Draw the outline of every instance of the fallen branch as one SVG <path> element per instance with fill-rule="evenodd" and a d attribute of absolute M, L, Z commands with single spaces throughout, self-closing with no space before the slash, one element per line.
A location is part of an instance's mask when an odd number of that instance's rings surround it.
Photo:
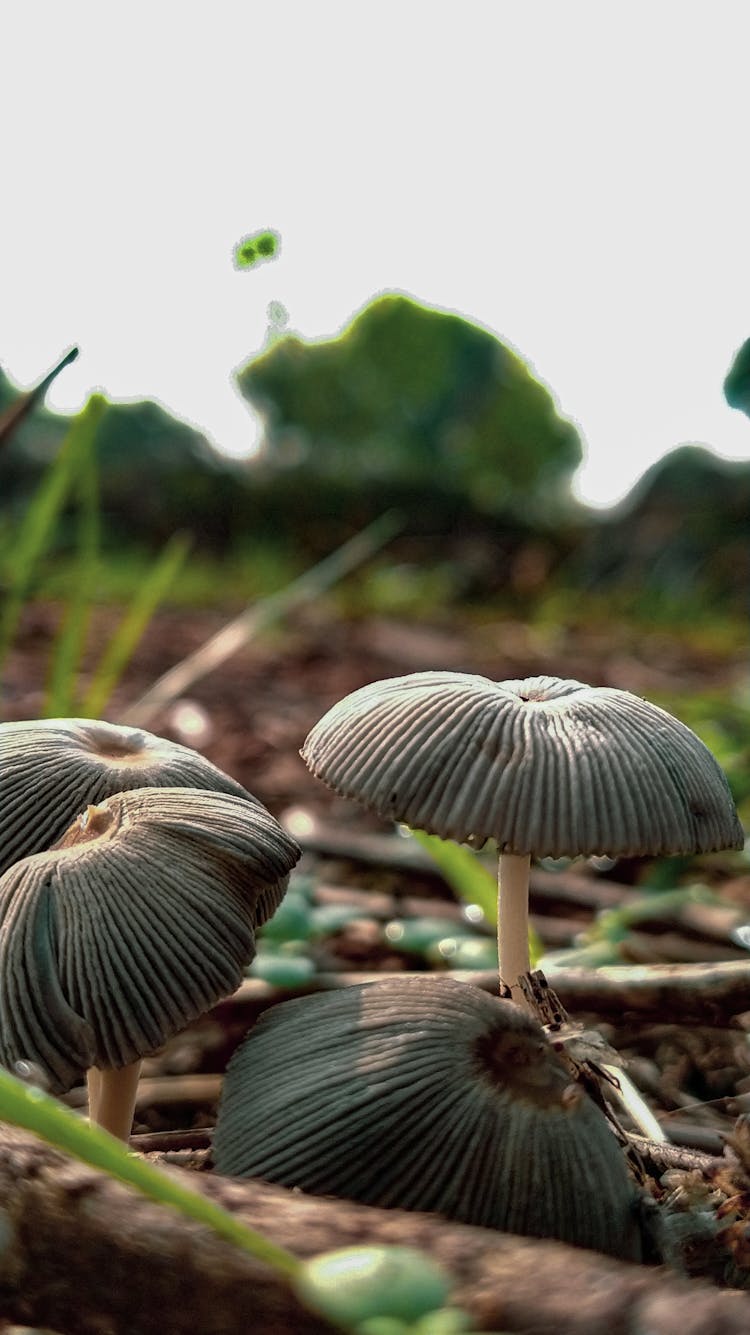
<path fill-rule="evenodd" d="M 214 1103 L 220 1096 L 222 1079 L 221 1075 L 209 1073 L 144 1077 L 139 1082 L 134 1106 L 139 1110 L 151 1106 L 171 1106 L 177 1104 Z M 76 1086 L 60 1099 L 69 1107 L 81 1109 L 87 1106 L 88 1092 L 86 1086 Z"/>
<path fill-rule="evenodd" d="M 602 1017 L 622 1019 L 626 1015 L 658 1018 L 662 1022 L 691 1023 L 705 1025 L 726 1024 L 738 1015 L 750 1011 L 750 960 L 715 964 L 661 964 L 645 966 L 613 966 L 594 970 L 562 968 L 548 971 L 549 982 L 570 1011 L 589 1012 Z"/>
<path fill-rule="evenodd" d="M 596 970 L 562 968 L 549 971 L 548 978 L 564 1005 L 573 1014 L 580 1013 L 621 1021 L 627 1016 L 677 1023 L 691 1023 L 703 1026 L 728 1025 L 735 1016 L 750 1011 L 750 960 L 722 964 L 623 966 L 606 967 Z M 384 979 L 386 973 L 345 972 L 316 974 L 308 983 L 287 991 L 251 978 L 241 984 L 233 999 L 261 1011 L 272 1004 L 300 995 Z M 450 976 L 494 993 L 499 989 L 495 971 L 455 971 Z M 410 976 L 407 971 L 394 975 L 401 978 Z"/>
<path fill-rule="evenodd" d="M 0 1319 L 50 1327 L 64 1335 L 164 1335 L 333 1335 L 327 1323 L 304 1310 L 278 1276 L 198 1225 L 155 1205 L 21 1132 L 4 1130 L 0 1142 L 0 1193 L 3 1233 L 0 1255 Z M 635 1335 L 648 1329 L 651 1335 L 745 1335 L 750 1326 L 750 1296 L 674 1277 L 660 1269 L 635 1266 L 569 1247 L 444 1222 L 438 1218 L 306 1196 L 256 1182 L 239 1182 L 191 1173 L 191 1183 L 301 1259 L 336 1247 L 366 1243 L 399 1243 L 421 1247 L 442 1263 L 457 1280 L 450 1299 L 470 1313 L 478 1328 L 541 1335 Z"/>
<path fill-rule="evenodd" d="M 717 1153 L 707 1152 L 669 1142 L 655 1142 L 635 1132 L 624 1132 L 626 1146 L 630 1145 L 640 1159 L 648 1174 L 658 1180 L 667 1170 L 698 1171 L 705 1174 L 715 1172 L 727 1162 L 724 1156 L 724 1142 L 717 1134 L 714 1138 Z M 204 1171 L 209 1169 L 214 1128 L 208 1127 L 135 1134 L 129 1138 L 130 1148 L 142 1154 L 157 1154 L 165 1156 L 163 1161 Z"/>

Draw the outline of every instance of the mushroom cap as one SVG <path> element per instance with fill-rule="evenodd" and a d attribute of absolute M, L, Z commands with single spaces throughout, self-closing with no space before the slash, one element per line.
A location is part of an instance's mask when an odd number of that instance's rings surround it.
<path fill-rule="evenodd" d="M 660 708 L 628 692 L 548 676 L 498 682 L 470 674 L 433 671 L 377 681 L 346 696 L 321 718 L 307 737 L 301 754 L 313 774 L 343 796 L 354 798 L 381 815 L 444 837 L 480 844 L 492 837 L 502 851 L 553 857 L 602 854 L 628 856 L 699 852 L 742 846 L 743 834 L 725 776 L 709 750 L 689 728 Z"/>
<path fill-rule="evenodd" d="M 249 796 L 241 785 L 194 750 L 133 727 L 88 719 L 52 719 L 0 723 L 0 874 L 17 860 L 51 846 L 88 803 L 97 803 L 116 793 L 144 787 L 188 787 Z"/>
<path fill-rule="evenodd" d="M 437 1212 L 455 1220 L 538 1237 L 551 1237 L 633 1259 L 641 1251 L 633 1207 L 636 1194 L 621 1152 L 603 1114 L 570 1076 L 535 1019 L 514 1005 L 455 980 L 425 977 L 366 984 L 283 1003 L 265 1012 L 228 1064 L 213 1144 L 214 1164 L 221 1174 L 258 1178 L 319 1194 L 332 1194 L 379 1206 Z"/>
<path fill-rule="evenodd" d="M 89 1067 L 123 1067 L 150 1053 L 236 988 L 255 953 L 255 932 L 279 904 L 301 850 L 260 803 L 232 795 L 187 789 L 146 788 L 116 795 L 83 813 L 55 848 L 15 863 L 0 879 L 0 1062 L 33 1061 L 45 1074 L 54 1093 L 65 1092 Z"/>

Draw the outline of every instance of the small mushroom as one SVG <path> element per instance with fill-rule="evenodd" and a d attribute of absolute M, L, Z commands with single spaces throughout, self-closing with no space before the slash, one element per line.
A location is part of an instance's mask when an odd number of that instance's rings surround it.
<path fill-rule="evenodd" d="M 243 787 L 197 752 L 137 728 L 90 719 L 51 719 L 0 723 L 0 874 L 21 858 L 50 847 L 88 804 L 95 804 L 116 793 L 144 787 L 189 787 L 248 796 Z"/>
<path fill-rule="evenodd" d="M 499 848 L 498 888 L 500 973 L 516 1001 L 522 999 L 517 980 L 528 971 L 528 891 L 530 856 L 631 856 L 702 852 L 743 846 L 743 834 L 726 780 L 710 751 L 691 730 L 662 709 L 626 691 L 544 676 L 498 682 L 470 674 L 432 671 L 375 682 L 346 696 L 323 716 L 307 737 L 302 754 L 311 772 L 340 794 L 357 800 L 382 816 L 444 837 L 480 845 L 492 838 Z"/>
<path fill-rule="evenodd" d="M 554 1238 L 628 1259 L 641 1257 L 635 1188 L 605 1117 L 566 1070 L 536 1020 L 515 1005 L 456 980 L 426 977 L 376 982 L 282 1003 L 265 1012 L 231 1059 L 225 1078 L 213 1146 L 214 1165 L 221 1174 L 257 1178 L 313 1193 L 339 1196 L 378 1206 L 435 1212 L 459 1221 L 532 1236 Z"/>
<path fill-rule="evenodd" d="M 53 1093 L 66 1092 L 85 1070 L 96 1069 L 94 1120 L 124 1139 L 130 1131 L 141 1059 L 233 991 L 255 953 L 255 933 L 280 902 L 300 850 L 273 817 L 253 798 L 182 788 L 145 788 L 116 795 L 86 809 L 53 848 L 15 863 L 0 878 L 0 1062 L 11 1069 L 16 1061 L 32 1061 L 42 1070 Z"/>

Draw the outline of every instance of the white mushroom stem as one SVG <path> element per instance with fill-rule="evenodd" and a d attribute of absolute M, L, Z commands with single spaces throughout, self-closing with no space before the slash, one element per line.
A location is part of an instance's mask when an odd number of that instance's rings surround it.
<path fill-rule="evenodd" d="M 126 1143 L 131 1133 L 141 1066 L 140 1060 L 121 1068 L 104 1070 L 91 1068 L 87 1074 L 90 1120 Z"/>
<path fill-rule="evenodd" d="M 527 1006 L 517 980 L 530 970 L 528 905 L 529 897 L 530 857 L 526 854 L 501 853 L 499 858 L 498 879 L 498 941 L 500 981 L 510 987 L 512 1000 L 523 1006 Z"/>

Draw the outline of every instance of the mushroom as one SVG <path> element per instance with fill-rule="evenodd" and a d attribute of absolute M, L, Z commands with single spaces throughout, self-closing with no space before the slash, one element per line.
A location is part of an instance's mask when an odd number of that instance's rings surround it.
<path fill-rule="evenodd" d="M 636 1261 L 642 1254 L 636 1190 L 605 1116 L 570 1075 L 536 1020 L 518 1007 L 456 980 L 428 976 L 358 985 L 280 1004 L 263 1014 L 230 1061 L 224 1082 L 213 1145 L 214 1166 L 222 1174 L 256 1178 L 318 1194 L 330 1194 L 384 1207 L 438 1212 L 454 1220 L 539 1237 L 549 1237 Z"/>
<path fill-rule="evenodd" d="M 130 1132 L 141 1059 L 161 1047 L 166 1040 L 235 989 L 255 952 L 255 932 L 278 906 L 301 850 L 260 803 L 251 797 L 182 788 L 149 787 L 115 795 L 85 810 L 52 849 L 18 861 L 0 877 L 0 1060 L 7 1068 L 22 1060 L 39 1066 L 53 1093 L 65 1093 L 86 1070 L 96 1069 L 94 1120 L 125 1140 Z"/>
<path fill-rule="evenodd" d="M 117 792 L 146 787 L 189 787 L 248 796 L 244 788 L 197 752 L 137 728 L 90 719 L 49 719 L 0 723 L 0 874 L 19 859 L 47 848 L 58 839 L 87 804 L 95 804 Z"/>
<path fill-rule="evenodd" d="M 377 681 L 346 696 L 323 716 L 308 735 L 301 753 L 312 773 L 341 795 L 356 799 L 382 816 L 445 837 L 482 846 L 490 837 L 498 844 L 498 925 L 500 974 L 515 1000 L 523 1001 L 518 979 L 528 972 L 528 886 L 531 855 L 556 857 L 584 855 L 637 856 L 710 851 L 743 846 L 743 834 L 725 777 L 709 750 L 689 728 L 660 708 L 628 692 L 545 676 L 497 682 L 471 674 L 431 671 Z"/>

